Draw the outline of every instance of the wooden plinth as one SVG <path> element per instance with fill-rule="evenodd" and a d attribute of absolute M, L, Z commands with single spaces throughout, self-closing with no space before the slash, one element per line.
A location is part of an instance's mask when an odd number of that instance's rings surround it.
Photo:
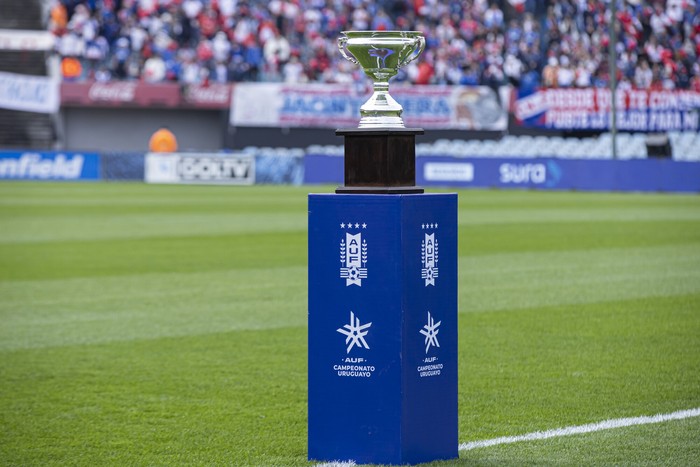
<path fill-rule="evenodd" d="M 423 134 L 423 129 L 413 128 L 391 128 L 369 129 L 352 128 L 336 130 L 336 135 L 344 136 L 344 186 L 337 188 L 335 193 L 381 193 L 390 194 L 423 193 L 423 188 L 415 186 L 415 136 Z"/>

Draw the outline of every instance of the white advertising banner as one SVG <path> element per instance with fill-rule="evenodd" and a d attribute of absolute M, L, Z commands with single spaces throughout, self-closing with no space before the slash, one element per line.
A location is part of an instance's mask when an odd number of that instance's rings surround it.
<path fill-rule="evenodd" d="M 55 37 L 50 31 L 0 29 L 0 50 L 20 50 L 43 51 L 48 51 L 53 50 L 55 43 Z"/>
<path fill-rule="evenodd" d="M 59 81 L 47 77 L 26 75 L 4 72 L 0 72 L 0 108 L 41 113 L 54 113 L 58 111 L 60 101 L 59 96 Z"/>
<path fill-rule="evenodd" d="M 255 183 L 255 157 L 248 154 L 218 154 L 196 153 L 147 153 L 145 159 L 145 182 L 150 183 L 181 184 L 215 184 L 250 185 Z"/>
<path fill-rule="evenodd" d="M 474 178 L 474 167 L 472 163 L 462 162 L 426 162 L 424 165 L 424 177 L 426 181 L 443 182 L 451 182 L 455 181 L 464 182 L 471 182 Z"/>
<path fill-rule="evenodd" d="M 359 107 L 371 96 L 371 90 L 363 86 L 327 84 L 241 83 L 234 86 L 230 123 L 234 126 L 291 127 L 314 127 L 329 128 L 356 127 L 360 118 Z M 390 93 L 404 108 L 403 118 L 406 126 L 433 129 L 501 130 L 507 127 L 507 115 L 505 107 L 500 103 L 498 94 L 490 88 L 481 86 L 419 86 L 395 85 L 390 88 Z"/>

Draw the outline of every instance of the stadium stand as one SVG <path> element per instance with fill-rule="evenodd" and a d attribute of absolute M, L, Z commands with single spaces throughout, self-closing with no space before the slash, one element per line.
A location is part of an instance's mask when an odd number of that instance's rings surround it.
<path fill-rule="evenodd" d="M 480 154 L 471 154 L 469 150 L 461 146 L 458 155 L 478 155 L 498 157 L 538 157 L 545 156 L 561 158 L 592 159 L 612 159 L 612 133 L 606 132 L 597 137 L 570 138 L 553 137 L 507 136 L 491 145 L 488 149 L 477 149 L 484 144 L 477 141 L 472 143 Z M 677 160 L 692 161 L 700 161 L 700 137 L 698 133 L 684 132 L 671 132 L 670 137 L 673 158 Z M 619 133 L 617 137 L 617 158 L 623 160 L 647 158 L 647 135 L 642 133 Z"/>
<path fill-rule="evenodd" d="M 432 143 L 417 144 L 416 151 L 417 156 L 488 157 L 499 158 L 521 158 L 550 157 L 566 159 L 580 159 L 611 160 L 613 156 L 612 151 L 612 133 L 606 132 L 597 137 L 555 137 L 522 135 L 518 136 L 508 135 L 498 140 L 456 140 L 440 139 Z M 700 134 L 689 132 L 669 132 L 669 138 L 672 149 L 672 158 L 677 161 L 700 162 Z M 617 137 L 617 156 L 619 160 L 647 159 L 646 134 L 638 133 L 619 133 Z M 343 156 L 343 146 L 311 145 L 305 150 L 309 154 L 319 154 Z M 256 152 L 257 148 L 249 147 L 245 151 Z"/>
<path fill-rule="evenodd" d="M 13 148 L 46 148 L 51 147 L 56 137 L 52 117 L 48 115 L 0 108 L 0 147 Z M 42 19 L 44 15 L 44 2 L 37 0 L 20 1 L 12 0 L 0 0 L 0 29 L 15 30 L 45 30 L 46 26 Z M 47 53 L 42 51 L 24 50 L 5 50 L 0 47 L 0 71 L 37 76 L 44 76 L 48 75 L 47 62 Z"/>
<path fill-rule="evenodd" d="M 425 32 L 428 44 L 423 58 L 396 77 L 418 84 L 542 85 L 552 87 L 577 87 L 606 86 L 610 78 L 606 58 L 610 38 L 608 2 L 585 0 L 544 1 L 524 0 L 464 1 L 410 0 L 272 0 L 52 0 L 50 28 L 59 40 L 57 52 L 63 58 L 77 58 L 83 67 L 68 79 L 142 79 L 149 82 L 178 81 L 183 83 L 252 81 L 323 82 L 346 82 L 357 78 L 358 71 L 339 56 L 334 45 L 340 31 L 348 29 L 413 29 Z M 621 87 L 700 89 L 700 1 L 674 0 L 646 2 L 618 0 L 618 73 Z"/>
<path fill-rule="evenodd" d="M 348 29 L 418 29 L 427 35 L 427 48 L 420 60 L 403 69 L 395 79 L 417 84 L 510 85 L 522 89 L 608 86 L 609 3 L 588 0 L 199 0 L 0 0 L 0 29 L 50 30 L 56 38 L 55 57 L 62 61 L 60 68 L 65 81 L 90 80 L 195 83 L 259 81 L 272 82 L 358 82 L 361 71 L 338 54 L 335 43 L 340 31 Z M 700 93 L 700 0 L 617 0 L 618 89 L 640 88 L 654 90 L 687 89 Z M 458 155 L 523 157 L 612 158 L 611 134 L 573 138 L 535 136 L 538 132 L 525 129 L 524 134 L 491 141 L 451 141 L 435 145 Z M 51 148 L 56 140 L 56 127 L 50 115 L 0 109 L 0 147 Z M 0 71 L 43 76 L 48 74 L 46 53 L 39 51 L 0 51 Z M 696 131 L 667 134 L 674 160 L 700 161 L 700 138 Z M 619 133 L 616 153 L 621 160 L 647 156 L 646 135 Z"/>

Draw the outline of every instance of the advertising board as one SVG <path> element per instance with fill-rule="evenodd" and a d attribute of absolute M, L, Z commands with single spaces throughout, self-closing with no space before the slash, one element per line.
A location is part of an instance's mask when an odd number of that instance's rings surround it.
<path fill-rule="evenodd" d="M 308 127 L 331 128 L 356 127 L 360 118 L 359 107 L 371 96 L 371 90 L 365 86 L 330 84 L 304 84 L 294 85 L 279 83 L 240 83 L 235 86 L 229 122 L 234 126 L 273 127 Z M 397 85 L 391 88 L 391 95 L 403 106 L 405 126 L 431 129 L 504 130 L 507 125 L 507 115 L 505 109 L 500 103 L 498 95 L 491 88 L 480 86 L 405 86 Z"/>
<path fill-rule="evenodd" d="M 211 184 L 250 185 L 255 183 L 255 157 L 249 154 L 177 153 L 148 153 L 145 157 L 145 182 L 150 183 L 191 184 Z"/>
<path fill-rule="evenodd" d="M 48 31 L 7 29 L 0 29 L 0 50 L 45 51 L 50 51 L 55 47 L 56 41 L 54 34 Z"/>
<path fill-rule="evenodd" d="M 117 107 L 126 106 L 145 107 L 149 106 L 156 107 L 177 107 L 181 102 L 180 86 L 174 83 L 146 84 L 128 81 L 101 82 L 91 81 L 75 83 L 62 83 L 60 89 L 62 106 L 86 106 Z"/>
<path fill-rule="evenodd" d="M 515 102 L 514 111 L 517 123 L 526 126 L 562 130 L 608 130 L 611 126 L 612 93 L 609 89 L 599 88 L 586 88 L 582 89 L 540 89 L 531 94 L 519 97 Z M 648 132 L 687 131 L 698 131 L 700 127 L 700 93 L 690 90 L 630 90 L 616 91 L 617 129 L 621 131 Z"/>
<path fill-rule="evenodd" d="M 440 186 L 486 188 L 512 188 L 546 190 L 626 191 L 671 192 L 700 192 L 700 163 L 677 161 L 665 159 L 609 160 L 565 159 L 557 158 L 495 158 L 442 156 L 437 155 L 416 157 L 416 184 L 422 186 Z M 304 182 L 311 184 L 343 184 L 343 157 L 316 153 L 305 156 Z"/>
<path fill-rule="evenodd" d="M 98 155 L 93 153 L 61 152 L 22 152 L 0 151 L 0 179 L 29 180 L 97 180 L 101 179 L 100 166 L 100 159 Z"/>
<path fill-rule="evenodd" d="M 700 164 L 662 159 L 614 160 L 601 160 L 538 158 L 528 159 L 516 158 L 470 159 L 437 156 L 418 158 L 417 163 L 417 183 L 426 186 L 456 186 L 490 188 L 520 188 L 546 190 L 622 191 L 670 192 L 700 192 Z M 465 180 L 460 177 L 461 173 L 453 168 L 455 164 L 469 165 L 473 176 L 472 180 Z M 445 176 L 446 170 L 436 172 L 435 166 L 444 165 L 457 174 L 450 178 Z M 435 178 L 435 173 L 442 175 Z"/>
<path fill-rule="evenodd" d="M 84 82 L 65 82 L 60 84 L 60 91 L 61 105 L 71 107 L 145 107 L 168 108 L 177 107 L 217 110 L 225 110 L 230 107 L 231 93 L 232 86 L 228 84 L 191 84 L 183 86 L 176 83 L 147 83 L 132 81 L 117 81 L 107 82 L 88 81 Z"/>

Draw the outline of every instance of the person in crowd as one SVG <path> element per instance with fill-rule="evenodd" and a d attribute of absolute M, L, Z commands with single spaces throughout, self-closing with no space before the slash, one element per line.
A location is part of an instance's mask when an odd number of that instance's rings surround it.
<path fill-rule="evenodd" d="M 82 65 L 79 59 L 73 56 L 64 56 L 61 61 L 61 73 L 64 80 L 69 82 L 74 81 L 78 81 L 83 73 Z"/>
<path fill-rule="evenodd" d="M 265 61 L 265 67 L 266 73 L 270 79 L 274 79 L 279 76 L 282 69 L 289 59 L 291 54 L 291 50 L 289 42 L 285 36 L 284 37 L 276 27 L 273 31 L 273 36 L 266 40 L 263 50 Z"/>
<path fill-rule="evenodd" d="M 145 60 L 143 72 L 142 76 L 144 81 L 150 83 L 155 83 L 162 82 L 166 76 L 166 66 L 164 61 L 161 56 L 154 54 Z"/>
<path fill-rule="evenodd" d="M 547 63 L 542 72 L 542 80 L 544 87 L 550 88 L 554 88 L 558 87 L 559 65 L 558 60 L 555 56 L 550 56 Z"/>
<path fill-rule="evenodd" d="M 149 140 L 149 152 L 166 153 L 176 152 L 178 148 L 177 140 L 174 134 L 166 127 L 161 127 L 153 133 Z"/>

